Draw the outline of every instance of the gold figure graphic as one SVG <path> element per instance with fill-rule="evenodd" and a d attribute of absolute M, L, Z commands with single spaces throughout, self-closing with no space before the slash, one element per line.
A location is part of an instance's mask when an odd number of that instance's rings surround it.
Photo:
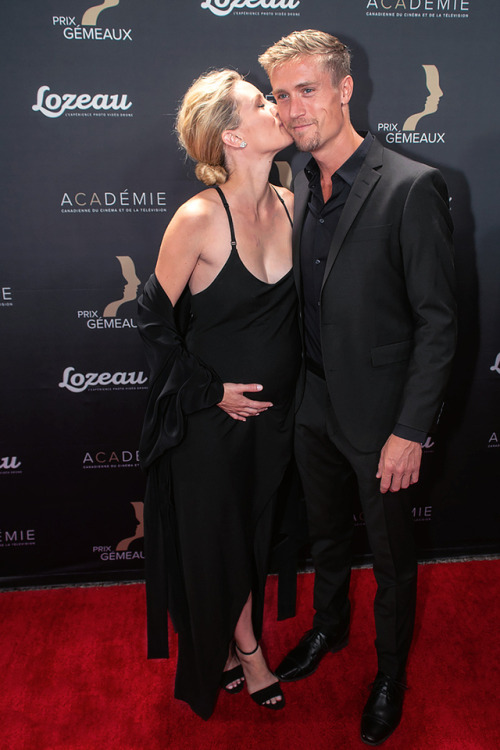
<path fill-rule="evenodd" d="M 116 256 L 121 266 L 123 276 L 126 282 L 123 292 L 123 297 L 119 300 L 111 302 L 106 306 L 103 313 L 103 317 L 115 317 L 120 306 L 126 302 L 136 300 L 138 287 L 141 282 L 139 278 L 137 277 L 133 260 L 128 256 Z"/>
<path fill-rule="evenodd" d="M 436 65 L 422 65 L 425 71 L 426 79 L 426 84 L 429 94 L 426 100 L 425 106 L 423 111 L 412 115 L 407 118 L 403 126 L 403 131 L 414 131 L 420 119 L 425 116 L 436 112 L 439 105 L 439 101 L 443 94 L 439 84 L 439 73 Z"/>
<path fill-rule="evenodd" d="M 84 14 L 82 18 L 82 25 L 91 26 L 95 26 L 99 15 L 104 10 L 118 5 L 121 0 L 105 0 L 99 5 L 93 6 L 88 9 Z"/>
<path fill-rule="evenodd" d="M 134 536 L 123 539 L 116 545 L 116 551 L 126 551 L 132 542 L 136 540 L 144 537 L 144 523 L 143 519 L 144 513 L 144 502 L 131 502 L 130 504 L 133 506 L 137 522 L 137 528 Z"/>

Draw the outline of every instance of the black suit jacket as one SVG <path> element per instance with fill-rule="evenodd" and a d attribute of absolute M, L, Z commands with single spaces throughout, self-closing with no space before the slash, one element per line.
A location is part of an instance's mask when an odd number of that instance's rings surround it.
<path fill-rule="evenodd" d="M 347 199 L 331 244 L 326 264 L 321 296 L 321 337 L 324 367 L 330 397 L 341 428 L 353 447 L 366 452 L 380 450 L 397 423 L 425 432 L 429 431 L 440 408 L 454 353 L 456 336 L 452 228 L 447 189 L 439 171 L 385 149 L 375 139 Z M 293 246 L 295 280 L 301 297 L 300 262 L 300 238 L 309 195 L 308 180 L 303 172 L 296 177 Z"/>

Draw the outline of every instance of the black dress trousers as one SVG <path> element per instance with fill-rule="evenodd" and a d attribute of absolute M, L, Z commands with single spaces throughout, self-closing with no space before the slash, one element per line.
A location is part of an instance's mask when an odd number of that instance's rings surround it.
<path fill-rule="evenodd" d="M 406 491 L 382 494 L 379 490 L 380 480 L 376 478 L 380 453 L 361 453 L 350 444 L 340 430 L 329 396 L 325 379 L 307 370 L 304 396 L 297 414 L 295 440 L 297 461 L 305 496 L 312 556 L 316 571 L 314 590 L 314 626 L 327 634 L 334 634 L 344 628 L 349 618 L 349 590 L 354 522 L 353 500 L 358 492 L 366 524 L 377 588 L 374 606 L 378 669 L 398 680 L 403 678 L 414 627 L 417 574 L 417 564 L 414 540 L 410 493 Z"/>

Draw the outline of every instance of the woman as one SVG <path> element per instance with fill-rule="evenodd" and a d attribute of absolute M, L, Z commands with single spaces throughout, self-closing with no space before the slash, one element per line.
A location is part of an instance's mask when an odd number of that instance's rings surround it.
<path fill-rule="evenodd" d="M 296 300 L 291 269 L 291 230 L 292 196 L 287 190 L 269 185 L 268 178 L 273 156 L 292 141 L 279 121 L 275 107 L 235 71 L 223 70 L 202 75 L 186 93 L 177 118 L 178 140 L 196 164 L 196 175 L 208 188 L 181 205 L 165 232 L 155 270 L 139 301 L 139 328 L 146 345 L 151 372 L 149 400 L 141 443 L 142 465 L 149 471 L 146 504 L 146 538 L 149 657 L 168 656 L 165 615 L 167 608 L 177 631 L 179 648 L 175 694 L 205 719 L 213 712 L 219 686 L 235 694 L 245 686 L 257 704 L 277 710 L 285 705 L 278 679 L 269 671 L 258 642 L 262 628 L 264 588 L 276 496 L 291 456 L 291 408 L 300 350 L 296 317 Z"/>

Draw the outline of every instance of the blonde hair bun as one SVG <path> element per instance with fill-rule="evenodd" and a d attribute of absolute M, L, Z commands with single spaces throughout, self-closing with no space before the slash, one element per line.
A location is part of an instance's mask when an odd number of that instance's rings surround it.
<path fill-rule="evenodd" d="M 207 186 L 212 186 L 216 184 L 220 185 L 226 182 L 228 174 L 225 168 L 221 165 L 215 166 L 201 162 L 196 165 L 195 172 L 197 179 Z"/>

